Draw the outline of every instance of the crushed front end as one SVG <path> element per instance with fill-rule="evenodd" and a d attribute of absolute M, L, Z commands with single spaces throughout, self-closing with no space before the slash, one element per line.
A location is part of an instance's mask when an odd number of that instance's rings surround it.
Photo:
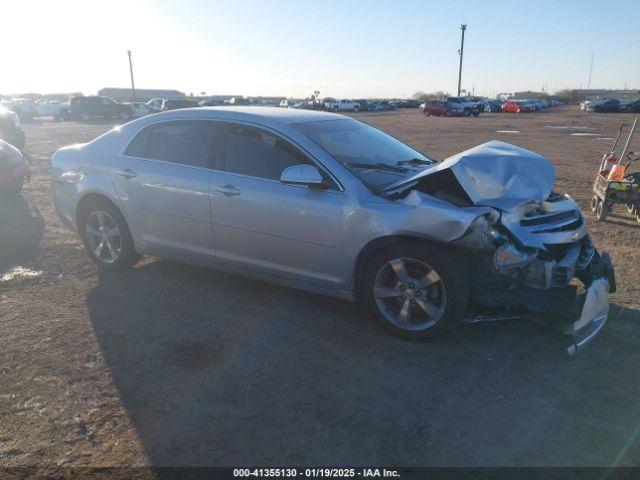
<path fill-rule="evenodd" d="M 606 322 L 609 309 L 608 293 L 614 292 L 616 287 L 613 265 L 607 253 L 599 253 L 592 244 L 580 209 L 571 198 L 552 193 L 546 200 L 528 202 L 508 211 L 494 210 L 493 214 L 478 217 L 463 236 L 455 242 L 467 251 L 473 266 L 473 292 L 474 310 L 479 315 L 475 318 L 507 318 L 529 314 L 553 315 L 565 322 L 565 333 L 571 336 L 572 342 L 566 350 L 570 357 L 592 340 Z"/>

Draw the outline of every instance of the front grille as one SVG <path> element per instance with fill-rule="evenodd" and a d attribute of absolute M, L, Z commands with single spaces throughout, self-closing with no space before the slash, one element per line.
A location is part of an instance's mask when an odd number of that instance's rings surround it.
<path fill-rule="evenodd" d="M 578 218 L 578 219 L 570 223 L 556 227 L 547 228 L 543 229 L 537 229 L 534 233 L 548 233 L 574 230 L 582 226 L 583 222 L 582 218 Z"/>
<path fill-rule="evenodd" d="M 569 211 L 561 212 L 548 215 L 543 215 L 532 217 L 527 217 L 521 220 L 521 225 L 525 227 L 530 227 L 542 225 L 550 225 L 559 223 L 567 220 L 576 219 L 580 218 L 576 210 L 571 210 Z"/>

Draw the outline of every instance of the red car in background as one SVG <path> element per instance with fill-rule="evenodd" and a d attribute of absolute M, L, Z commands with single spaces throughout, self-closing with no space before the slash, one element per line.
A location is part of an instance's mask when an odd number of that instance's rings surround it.
<path fill-rule="evenodd" d="M 0 196 L 6 195 L 11 196 L 18 195 L 22 190 L 24 182 L 29 180 L 31 176 L 31 169 L 28 161 L 18 149 L 3 140 L 0 140 Z"/>
<path fill-rule="evenodd" d="M 532 107 L 520 102 L 508 101 L 504 102 L 502 106 L 503 112 L 512 113 L 527 113 L 533 111 Z"/>
<path fill-rule="evenodd" d="M 454 116 L 463 116 L 466 114 L 462 111 L 453 109 L 448 103 L 447 101 L 430 100 L 425 102 L 420 108 L 426 116 L 445 116 L 449 117 Z"/>

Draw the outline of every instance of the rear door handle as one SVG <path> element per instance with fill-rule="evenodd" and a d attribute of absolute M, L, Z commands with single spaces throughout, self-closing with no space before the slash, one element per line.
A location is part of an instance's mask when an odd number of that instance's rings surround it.
<path fill-rule="evenodd" d="M 137 173 L 129 169 L 123 169 L 125 170 L 120 170 L 116 173 L 119 175 L 127 179 L 129 179 L 137 176 Z"/>
<path fill-rule="evenodd" d="M 235 186 L 231 185 L 227 185 L 223 186 L 218 186 L 214 187 L 214 191 L 221 193 L 229 197 L 239 195 L 241 194 L 241 191 L 236 188 Z"/>

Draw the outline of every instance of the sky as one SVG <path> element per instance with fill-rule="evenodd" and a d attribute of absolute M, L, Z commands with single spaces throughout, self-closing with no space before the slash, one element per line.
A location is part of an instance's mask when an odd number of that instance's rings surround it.
<path fill-rule="evenodd" d="M 321 96 L 362 98 L 381 97 L 408 97 L 419 91 L 457 91 L 461 23 L 466 23 L 462 88 L 480 95 L 544 88 L 550 92 L 565 88 L 587 88 L 592 52 L 595 52 L 591 88 L 640 88 L 640 40 L 636 37 L 640 18 L 639 0 L 468 0 L 105 0 L 2 0 L 4 43 L 0 93 L 96 92 L 103 87 L 130 87 L 127 49 L 132 52 L 136 88 L 176 89 L 188 93 L 306 97 L 318 89 Z"/>

